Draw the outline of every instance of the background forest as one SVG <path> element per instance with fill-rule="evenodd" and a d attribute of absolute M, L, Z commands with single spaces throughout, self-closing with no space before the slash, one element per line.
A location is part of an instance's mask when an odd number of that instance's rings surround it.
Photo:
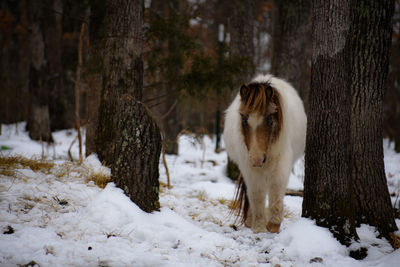
<path fill-rule="evenodd" d="M 166 1 L 154 0 L 145 2 L 143 61 L 144 59 L 143 101 L 152 111 L 166 135 L 167 153 L 176 153 L 176 136 L 183 130 L 202 134 L 215 132 L 222 124 L 221 112 L 226 108 L 238 86 L 247 81 L 256 73 L 270 72 L 291 82 L 299 92 L 307 106 L 309 86 L 311 47 L 311 5 L 303 1 L 274 1 L 176 0 Z M 86 125 L 93 98 L 88 89 L 88 55 L 92 45 L 90 35 L 102 22 L 101 18 L 93 17 L 93 10 L 102 6 L 99 1 L 90 2 L 66 0 L 24 1 L 4 0 L 0 6 L 0 24 L 1 60 L 0 64 L 1 88 L 0 123 L 10 123 L 25 120 L 34 123 L 32 110 L 36 102 L 49 117 L 49 130 L 74 128 L 76 99 L 74 91 L 78 61 L 78 49 L 81 29 L 83 24 L 81 56 L 83 60 L 79 85 L 79 111 L 80 125 Z M 396 142 L 396 150 L 400 152 L 400 105 L 400 20 L 399 1 L 396 1 L 396 9 L 394 17 L 389 82 L 384 104 L 385 136 Z"/>
<path fill-rule="evenodd" d="M 398 156 L 393 150 L 400 152 L 400 1 L 384 0 L 380 1 L 336 0 L 325 1 L 279 0 L 87 0 L 83 1 L 63 0 L 5 0 L 0 2 L 0 100 L 0 123 L 8 133 L 0 133 L 2 154 L 15 153 L 26 147 L 29 156 L 37 155 L 41 143 L 42 161 L 31 161 L 18 157 L 0 157 L 3 188 L 9 204 L 2 238 L 15 245 L 20 244 L 11 222 L 15 219 L 17 230 L 25 230 L 24 215 L 34 216 L 27 223 L 40 224 L 30 210 L 49 208 L 43 198 L 49 198 L 70 209 L 74 223 L 80 223 L 79 217 L 88 206 L 89 199 L 81 198 L 75 205 L 83 208 L 74 210 L 68 203 L 76 199 L 36 196 L 34 186 L 56 193 L 58 189 L 75 194 L 70 185 L 79 180 L 76 187 L 90 195 L 104 196 L 93 206 L 105 212 L 117 212 L 120 219 L 115 223 L 130 227 L 124 220 L 125 212 L 139 221 L 146 216 L 142 212 L 160 211 L 162 220 L 174 217 L 163 226 L 200 232 L 204 230 L 217 233 L 233 232 L 229 240 L 241 247 L 244 243 L 236 238 L 236 231 L 247 236 L 246 250 L 256 246 L 259 237 L 245 233 L 246 229 L 221 222 L 220 217 L 212 217 L 212 205 L 224 211 L 229 207 L 227 194 L 232 192 L 233 182 L 225 177 L 238 178 L 238 170 L 226 156 L 221 138 L 225 111 L 241 84 L 248 82 L 256 73 L 270 73 L 290 82 L 302 98 L 308 117 L 305 157 L 298 160 L 292 172 L 290 186 L 296 181 L 297 199 L 285 198 L 285 205 L 292 214 L 285 214 L 282 233 L 287 233 L 287 240 L 298 240 L 296 234 L 308 227 L 308 233 L 316 233 L 319 225 L 331 231 L 320 240 L 331 240 L 330 233 L 341 243 L 333 245 L 346 266 L 351 266 L 353 258 L 366 261 L 371 265 L 385 255 L 385 263 L 392 262 L 390 252 L 399 247 L 398 228 Z M 264 248 L 257 251 L 256 263 L 270 263 L 276 256 L 286 264 L 324 262 L 313 254 L 302 257 L 297 252 L 291 255 L 276 251 L 265 259 L 263 255 L 272 251 L 271 232 L 262 236 Z M 176 249 L 191 261 L 189 239 L 181 243 L 179 230 L 171 237 L 161 237 L 156 246 L 147 242 L 147 251 L 167 243 L 167 255 L 172 255 Z M 237 251 L 226 255 L 219 245 L 206 253 L 222 253 L 224 260 L 217 259 L 215 264 L 252 262 L 253 257 L 238 256 Z M 137 246 L 138 237 L 149 238 L 147 233 L 136 233 L 132 244 L 131 230 L 124 233 L 108 233 L 106 243 L 112 237 L 129 239 L 127 249 Z M 55 209 L 43 229 L 52 224 L 57 230 L 69 217 L 57 222 L 62 209 Z M 97 183 L 92 177 L 96 169 L 101 171 L 103 191 L 89 188 Z M 24 192 L 24 184 L 32 187 L 31 196 L 14 199 L 20 186 Z M 203 206 L 207 199 L 199 188 L 206 185 L 203 190 L 222 198 Z M 4 262 L 20 262 L 18 256 L 10 248 L 3 258 Z M 170 186 L 169 164 L 175 166 L 170 172 L 176 175 L 176 188 Z M 281 243 L 297 250 L 302 246 L 283 239 Z M 48 256 L 58 254 L 46 247 L 44 262 L 50 263 Z M 32 207 L 12 209 L 27 201 L 33 202 Z M 112 217 L 93 208 L 93 212 L 107 220 Z M 58 231 L 56 241 L 72 234 L 69 229 L 68 234 Z M 79 153 L 71 152 L 75 140 L 79 140 Z M 115 196 L 114 209 L 100 208 L 104 203 L 106 207 Z M 196 199 L 191 207 L 184 206 L 194 193 Z M 202 144 L 202 160 L 198 158 L 199 150 L 195 142 Z M 53 179 L 62 180 L 59 188 L 53 188 Z M 73 163 L 67 160 L 66 139 L 70 142 L 68 156 Z M 216 260 L 200 254 L 205 263 Z M 91 232 L 97 238 L 104 237 L 104 233 Z M 56 147 L 66 155 L 57 157 Z M 133 202 L 127 203 L 122 192 Z M 48 148 L 54 149 L 52 160 Z M 326 256 L 329 263 L 335 258 Z M 208 219 L 196 220 L 203 215 Z M 161 162 L 166 169 L 160 170 Z M 293 230 L 298 223 L 298 231 Z"/>

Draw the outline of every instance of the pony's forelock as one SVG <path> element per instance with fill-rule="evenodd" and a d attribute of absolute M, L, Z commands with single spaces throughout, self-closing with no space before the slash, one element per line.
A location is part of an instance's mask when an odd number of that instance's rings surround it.
<path fill-rule="evenodd" d="M 270 86 L 270 84 L 268 83 L 251 83 L 246 86 L 248 88 L 247 93 L 246 95 L 241 97 L 241 101 L 244 109 L 249 113 L 254 113 L 263 114 L 267 109 L 269 102 L 268 96 L 266 90 L 266 88 Z"/>

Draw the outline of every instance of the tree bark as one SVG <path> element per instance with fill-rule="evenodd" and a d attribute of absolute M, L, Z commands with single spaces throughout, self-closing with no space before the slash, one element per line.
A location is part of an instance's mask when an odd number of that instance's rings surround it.
<path fill-rule="evenodd" d="M 0 97 L 1 101 L 0 110 L 0 123 L 12 123 L 27 120 L 29 112 L 28 103 L 29 105 L 29 81 L 30 59 L 30 34 L 29 30 L 30 26 L 29 10 L 29 6 L 25 0 L 19 1 L 2 1 L 0 8 L 1 17 L 0 44 Z"/>
<path fill-rule="evenodd" d="M 43 11 L 42 26 L 45 45 L 46 69 L 46 82 L 48 89 L 48 101 L 50 120 L 50 126 L 52 131 L 59 129 L 65 129 L 73 126 L 73 120 L 68 122 L 67 115 L 68 110 L 67 97 L 64 87 L 64 77 L 62 59 L 62 23 L 63 5 L 62 0 L 46 0 L 46 1 L 35 2 Z"/>
<path fill-rule="evenodd" d="M 393 34 L 391 52 L 389 67 L 389 87 L 385 95 L 384 106 L 385 119 L 384 124 L 384 135 L 394 142 L 396 152 L 400 153 L 400 105 L 397 103 L 400 103 L 400 2 L 396 0 L 395 5 L 395 10 L 393 20 Z"/>
<path fill-rule="evenodd" d="M 350 0 L 333 0 L 327 1 L 315 0 L 313 4 L 313 49 L 311 75 L 310 101 L 306 144 L 304 194 L 302 216 L 316 219 L 317 225 L 328 227 L 339 241 L 348 245 L 352 239 L 358 238 L 355 228 L 353 198 L 351 175 L 351 153 L 350 148 L 351 103 L 349 60 L 348 54 L 350 19 Z"/>
<path fill-rule="evenodd" d="M 237 57 L 241 57 L 246 62 L 248 66 L 247 70 L 238 78 L 239 82 L 238 86 L 249 81 L 254 74 L 255 69 L 254 62 L 254 58 L 255 52 L 253 40 L 254 38 L 254 10 L 255 4 L 253 0 L 234 0 L 230 2 L 231 8 L 229 18 L 229 24 L 228 28 L 230 35 L 230 46 L 232 55 Z"/>
<path fill-rule="evenodd" d="M 272 42 L 271 73 L 290 82 L 298 92 L 304 103 L 307 111 L 308 109 L 308 66 L 307 61 L 309 58 L 308 50 L 311 40 L 309 32 L 310 26 L 311 2 L 299 0 L 273 0 L 274 8 L 272 14 Z"/>
<path fill-rule="evenodd" d="M 388 70 L 388 55 L 391 38 L 391 19 L 393 12 L 393 1 L 381 1 L 334 0 L 328 1 L 315 0 L 313 6 L 313 49 L 310 100 L 310 112 L 307 131 L 303 216 L 316 219 L 318 225 L 329 227 L 336 237 L 343 243 L 348 244 L 353 238 L 357 240 L 355 226 L 364 223 L 376 226 L 382 236 L 389 238 L 389 234 L 397 229 L 388 192 L 384 168 L 382 140 L 382 101 L 386 86 Z M 365 257 L 362 248 L 359 255 L 353 254 L 354 257 Z"/>
<path fill-rule="evenodd" d="M 86 106 L 87 110 L 87 120 L 86 127 L 85 148 L 86 148 L 85 152 L 86 156 L 88 156 L 93 153 L 96 153 L 96 142 L 95 142 L 97 130 L 98 120 L 98 111 L 100 103 L 100 97 L 102 82 L 102 78 L 100 74 L 91 72 L 87 72 L 86 79 L 88 85 Z"/>
<path fill-rule="evenodd" d="M 30 8 L 31 34 L 30 38 L 31 54 L 31 60 L 29 76 L 29 85 L 30 99 L 28 123 L 29 137 L 35 140 L 41 140 L 51 142 L 52 138 L 50 127 L 49 102 L 54 83 L 52 71 L 50 67 L 52 59 L 48 58 L 51 54 L 47 50 L 53 49 L 46 46 L 48 43 L 46 37 L 49 33 L 51 27 L 54 27 L 54 24 L 50 25 L 45 22 L 48 16 L 54 17 L 43 9 L 42 6 L 35 2 L 30 2 Z"/>
<path fill-rule="evenodd" d="M 249 0 L 243 1 L 239 0 L 235 0 L 230 3 L 231 7 L 229 16 L 228 27 L 230 35 L 230 50 L 233 56 L 243 58 L 241 59 L 247 63 L 247 68 L 240 77 L 237 77 L 237 84 L 238 88 L 242 84 L 249 82 L 253 77 L 255 70 L 254 58 L 255 54 L 255 50 L 253 41 L 254 37 L 254 10 L 255 4 L 253 0 Z M 227 171 L 227 176 L 233 180 L 237 180 L 240 172 L 238 166 L 228 158 Z"/>
<path fill-rule="evenodd" d="M 178 154 L 178 135 L 181 129 L 181 126 L 179 120 L 177 97 L 178 92 L 177 92 L 175 84 L 179 79 L 181 73 L 181 69 L 183 65 L 183 57 L 180 39 L 177 32 L 173 33 L 168 40 L 168 63 L 166 90 L 167 95 L 165 99 L 164 108 L 165 116 L 162 121 L 164 135 L 165 151 L 168 154 Z M 177 30 L 182 30 L 180 27 L 180 16 L 182 16 L 182 10 L 180 0 L 168 0 L 168 20 L 176 23 Z"/>
<path fill-rule="evenodd" d="M 90 44 L 87 60 L 84 69 L 86 81 L 88 86 L 87 93 L 86 112 L 87 112 L 86 135 L 85 141 L 86 155 L 87 156 L 93 153 L 97 153 L 96 145 L 96 141 L 98 122 L 98 118 L 100 102 L 100 98 L 103 82 L 102 71 L 103 73 L 103 60 L 101 54 L 101 41 L 102 43 L 101 28 L 103 23 L 105 12 L 105 0 L 90 3 L 90 16 L 88 28 L 89 28 L 89 37 L 91 45 Z"/>
<path fill-rule="evenodd" d="M 139 0 L 107 0 L 102 32 L 100 51 L 102 58 L 102 74 L 103 80 L 101 93 L 96 141 L 96 150 L 100 159 L 111 166 L 112 180 L 142 209 L 149 212 L 159 208 L 158 199 L 159 174 L 158 167 L 161 145 L 159 130 L 145 107 L 141 104 L 143 81 L 143 65 L 141 60 L 143 35 L 142 31 L 143 17 L 143 2 Z"/>
<path fill-rule="evenodd" d="M 383 100 L 387 87 L 388 68 L 392 29 L 391 21 L 394 9 L 394 1 L 390 0 L 370 1 L 353 1 L 354 5 L 353 9 L 355 12 L 350 34 L 351 38 L 351 82 L 352 104 L 351 132 L 353 164 L 352 171 L 352 179 L 356 197 L 356 216 L 357 224 L 366 223 L 377 227 L 381 235 L 389 238 L 389 233 L 397 230 L 392 207 L 388 190 L 384 166 L 382 141 L 383 137 Z"/>
<path fill-rule="evenodd" d="M 160 131 L 154 120 L 148 113 L 148 111 L 143 104 L 126 95 L 126 96 L 120 99 L 115 119 L 116 123 L 116 129 L 121 129 L 117 133 L 115 140 L 115 149 L 113 155 L 112 176 L 117 186 L 124 190 L 125 194 L 143 210 L 149 212 L 160 209 L 158 193 L 159 193 L 159 163 L 161 147 L 161 140 Z"/>

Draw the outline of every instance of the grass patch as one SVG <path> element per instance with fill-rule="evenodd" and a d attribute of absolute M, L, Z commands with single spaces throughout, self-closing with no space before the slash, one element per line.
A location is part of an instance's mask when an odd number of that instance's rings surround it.
<path fill-rule="evenodd" d="M 230 204 L 230 200 L 228 200 L 224 198 L 220 198 L 216 200 L 220 203 L 220 204 L 229 206 Z"/>
<path fill-rule="evenodd" d="M 397 235 L 393 233 L 390 233 L 390 243 L 395 250 L 400 248 L 400 237 Z"/>
<path fill-rule="evenodd" d="M 68 162 L 56 166 L 53 162 L 40 159 L 32 159 L 26 158 L 22 156 L 14 156 L 8 157 L 0 156 L 0 175 L 2 175 L 10 177 L 14 177 L 18 176 L 18 169 L 30 169 L 35 172 L 39 171 L 45 174 L 53 174 L 56 179 L 60 179 L 64 177 L 68 177 L 73 173 L 75 174 L 72 176 L 84 177 L 86 183 L 92 181 L 97 186 L 104 189 L 105 187 L 111 180 L 110 176 L 107 175 L 101 172 L 96 172 L 92 171 L 85 167 L 79 164 Z"/>
<path fill-rule="evenodd" d="M 7 157 L 0 156 L 0 174 L 6 175 L 7 176 L 11 176 L 14 174 L 14 170 L 20 168 L 29 168 L 33 171 L 35 172 L 40 171 L 45 173 L 49 173 L 52 168 L 53 168 L 55 164 L 44 160 L 30 159 L 21 156 L 17 156 Z"/>
<path fill-rule="evenodd" d="M 160 193 L 164 193 L 167 191 L 165 190 L 171 189 L 174 187 L 170 185 L 169 188 L 167 184 L 161 181 L 159 183 L 159 187 Z"/>
<path fill-rule="evenodd" d="M 207 201 L 207 197 L 208 199 L 206 192 L 203 190 L 199 192 L 197 196 L 198 200 L 199 200 L 203 202 Z"/>
<path fill-rule="evenodd" d="M 108 176 L 104 174 L 100 173 L 92 173 L 85 179 L 86 183 L 93 181 L 95 185 L 96 185 L 101 188 L 104 189 L 106 186 L 111 180 L 112 179 Z"/>

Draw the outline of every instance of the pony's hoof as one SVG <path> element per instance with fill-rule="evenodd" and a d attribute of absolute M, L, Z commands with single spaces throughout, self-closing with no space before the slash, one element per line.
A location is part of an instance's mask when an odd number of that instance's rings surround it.
<path fill-rule="evenodd" d="M 279 233 L 280 228 L 280 224 L 276 224 L 269 222 L 268 222 L 266 226 L 269 232 L 274 233 Z"/>
<path fill-rule="evenodd" d="M 260 227 L 262 226 L 258 227 L 257 227 L 253 229 L 253 232 L 256 233 L 260 233 L 267 232 L 265 228 L 266 227 Z"/>

